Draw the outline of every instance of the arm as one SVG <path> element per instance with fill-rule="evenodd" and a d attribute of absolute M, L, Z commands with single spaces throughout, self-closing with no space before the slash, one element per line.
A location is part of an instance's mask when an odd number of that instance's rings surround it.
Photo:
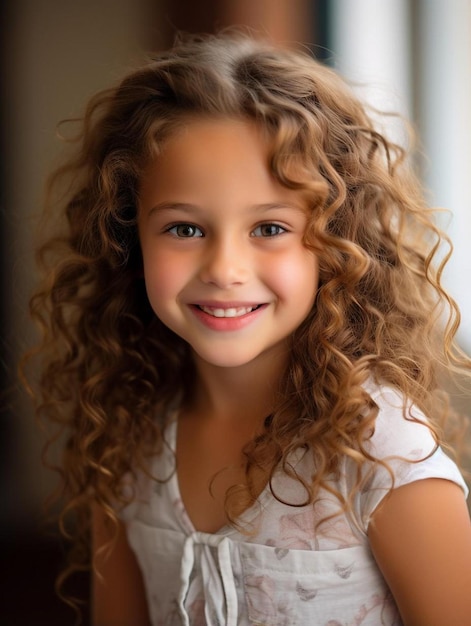
<path fill-rule="evenodd" d="M 111 552 L 103 554 L 97 553 L 100 547 L 110 541 L 112 534 L 105 522 L 105 517 L 100 508 L 94 507 L 92 514 L 92 547 L 96 560 L 96 568 L 99 573 L 93 571 L 92 588 L 92 625 L 98 626 L 151 626 L 141 573 L 133 552 L 128 544 L 123 523 L 118 521 L 118 536 Z"/>
<path fill-rule="evenodd" d="M 462 490 L 452 482 L 441 479 L 425 479 L 402 486 L 392 492 L 379 506 L 373 515 L 368 532 L 372 551 L 397 603 L 405 626 L 465 626 L 471 624 L 471 523 Z"/>

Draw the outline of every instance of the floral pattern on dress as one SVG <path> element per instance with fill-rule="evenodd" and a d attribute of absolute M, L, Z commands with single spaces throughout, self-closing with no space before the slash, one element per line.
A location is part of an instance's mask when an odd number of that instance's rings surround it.
<path fill-rule="evenodd" d="M 395 605 L 389 592 L 386 596 L 375 595 L 371 596 L 370 601 L 366 604 L 361 605 L 351 620 L 346 621 L 330 620 L 323 626 L 362 626 L 368 618 L 372 616 L 380 621 L 377 622 L 378 626 L 402 626 L 402 622 L 400 618 Z"/>
<path fill-rule="evenodd" d="M 265 545 L 276 547 L 278 558 L 282 558 L 285 550 L 294 549 L 306 550 L 337 549 L 347 548 L 360 543 L 346 519 L 343 515 L 332 513 L 332 508 L 320 501 L 314 505 L 300 512 L 285 514 L 279 518 L 278 527 L 278 535 L 265 540 Z"/>
<path fill-rule="evenodd" d="M 315 614 L 309 608 L 303 609 L 304 604 L 315 602 L 319 603 L 319 612 L 322 613 L 325 600 L 321 590 L 314 587 L 309 587 L 306 581 L 281 581 L 267 574 L 263 573 L 258 575 L 247 575 L 244 579 L 244 584 L 249 617 L 251 626 L 303 626 L 308 623 L 306 619 L 313 618 Z M 350 608 L 351 616 L 347 619 L 341 619 L 333 616 L 325 622 L 312 622 L 324 626 L 363 626 L 367 624 L 377 626 L 403 626 L 395 604 L 389 591 L 386 588 L 384 594 L 375 593 L 361 603 L 356 609 Z M 332 613 L 343 613 L 341 608 L 336 611 L 332 608 Z"/>
<path fill-rule="evenodd" d="M 244 585 L 248 611 L 251 625 L 256 626 L 289 626 L 298 623 L 292 620 L 295 619 L 290 604 L 286 603 L 284 597 L 280 594 L 274 579 L 267 575 L 248 575 L 244 577 Z"/>

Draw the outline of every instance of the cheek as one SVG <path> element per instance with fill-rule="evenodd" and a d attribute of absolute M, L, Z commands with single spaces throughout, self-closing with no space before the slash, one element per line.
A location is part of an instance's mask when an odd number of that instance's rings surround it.
<path fill-rule="evenodd" d="M 283 259 L 279 259 L 278 262 L 271 265 L 272 285 L 282 299 L 295 301 L 301 305 L 303 303 L 310 308 L 314 301 L 318 285 L 318 268 L 317 257 L 304 249 L 296 255 L 292 255 Z"/>
<path fill-rule="evenodd" d="M 186 275 L 185 266 L 180 260 L 173 259 L 167 254 L 160 254 L 156 252 L 150 255 L 144 254 L 144 278 L 149 299 L 154 309 L 161 304 L 171 299 L 174 299 L 184 284 Z"/>

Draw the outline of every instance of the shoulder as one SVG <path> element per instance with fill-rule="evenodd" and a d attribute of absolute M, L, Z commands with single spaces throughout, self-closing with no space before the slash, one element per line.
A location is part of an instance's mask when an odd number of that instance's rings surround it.
<path fill-rule="evenodd" d="M 368 382 L 365 388 L 378 408 L 378 414 L 374 426 L 374 431 L 366 446 L 369 453 L 377 459 L 385 459 L 393 457 L 399 457 L 409 461 L 417 461 L 431 455 L 437 448 L 437 441 L 433 434 L 428 417 L 412 402 L 401 392 L 389 386 Z"/>
<path fill-rule="evenodd" d="M 349 458 L 345 459 L 344 478 L 348 491 L 356 491 L 356 496 L 353 501 L 353 512 L 362 530 L 366 533 L 372 515 L 382 501 L 393 489 L 419 481 L 430 479 L 443 479 L 454 483 L 460 487 L 465 497 L 468 493 L 468 488 L 456 464 L 443 450 L 438 444 L 429 425 L 429 421 L 422 411 L 400 392 L 390 387 L 368 383 L 366 389 L 378 407 L 378 413 L 371 438 L 363 445 L 368 457 L 361 469 L 360 486 L 357 481 L 358 473 L 354 460 Z"/>
<path fill-rule="evenodd" d="M 423 478 L 445 478 L 457 483 L 467 492 L 465 483 L 455 463 L 441 448 L 427 417 L 412 401 L 399 391 L 391 387 L 369 383 L 366 389 L 378 407 L 378 414 L 374 424 L 374 432 L 365 445 L 365 449 L 375 461 L 383 462 L 389 466 L 394 475 L 394 487 Z"/>

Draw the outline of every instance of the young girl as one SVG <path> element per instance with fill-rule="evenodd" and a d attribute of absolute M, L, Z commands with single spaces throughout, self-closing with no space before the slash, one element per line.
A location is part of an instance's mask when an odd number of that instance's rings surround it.
<path fill-rule="evenodd" d="M 65 513 L 76 513 L 78 547 L 92 537 L 93 622 L 96 626 L 193 625 L 364 625 L 464 626 L 471 623 L 471 529 L 465 499 L 468 490 L 454 462 L 442 451 L 442 428 L 449 411 L 438 381 L 444 370 L 471 366 L 451 344 L 458 320 L 456 309 L 440 285 L 441 264 L 431 263 L 443 237 L 432 221 L 404 153 L 375 129 L 364 108 L 340 78 L 307 55 L 274 48 L 241 35 L 229 34 L 183 41 L 93 100 L 86 111 L 78 154 L 54 178 L 63 193 L 55 205 L 65 219 L 64 230 L 43 246 L 42 257 L 49 269 L 43 286 L 31 303 L 44 331 L 38 412 L 66 428 L 69 437 L 61 469 L 67 500 Z M 444 305 L 451 309 L 444 331 Z M 84 565 L 76 553 L 71 568 Z"/>

